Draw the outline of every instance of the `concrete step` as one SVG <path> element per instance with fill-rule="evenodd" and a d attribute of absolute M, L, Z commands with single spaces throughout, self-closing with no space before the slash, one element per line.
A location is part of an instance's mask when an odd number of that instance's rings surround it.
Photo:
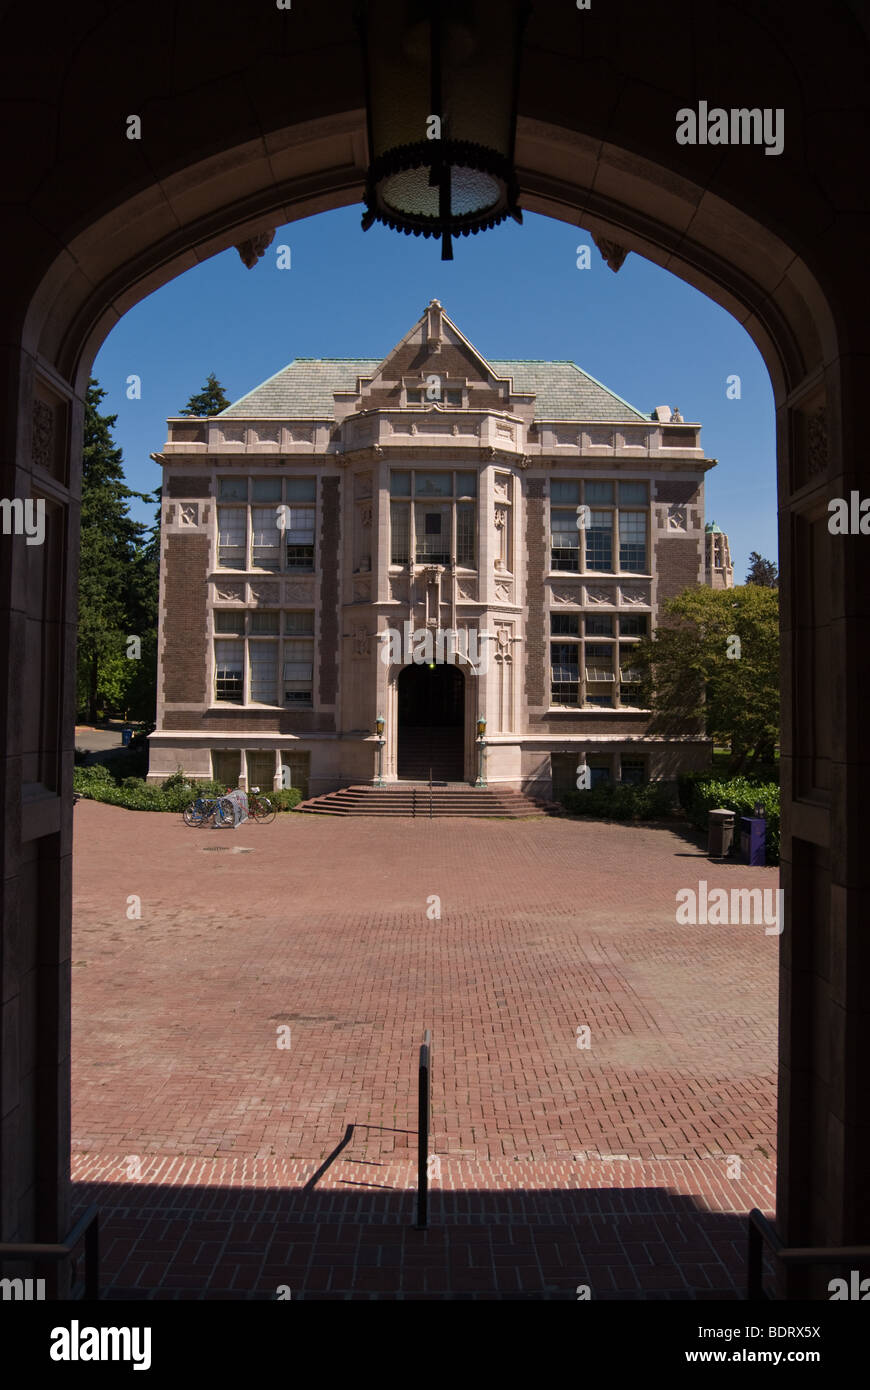
<path fill-rule="evenodd" d="M 513 789 L 479 788 L 458 785 L 429 788 L 428 781 L 410 785 L 404 783 L 382 788 L 369 785 L 355 785 L 302 802 L 296 809 L 304 813 L 336 815 L 359 815 L 427 818 L 431 817 L 520 818 L 539 816 L 550 813 L 550 809 Z"/>

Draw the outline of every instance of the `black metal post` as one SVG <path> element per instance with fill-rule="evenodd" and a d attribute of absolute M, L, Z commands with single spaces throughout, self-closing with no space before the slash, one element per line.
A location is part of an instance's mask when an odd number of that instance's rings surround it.
<path fill-rule="evenodd" d="M 418 1162 L 417 1229 L 426 1229 L 428 1224 L 428 1161 L 431 1106 L 431 1031 L 426 1029 L 420 1050 L 418 1080 Z"/>

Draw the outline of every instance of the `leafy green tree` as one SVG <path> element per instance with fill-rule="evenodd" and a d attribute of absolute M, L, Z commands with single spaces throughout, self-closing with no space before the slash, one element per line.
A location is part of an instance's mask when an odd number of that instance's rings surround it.
<path fill-rule="evenodd" d="M 748 570 L 745 583 L 770 588 L 778 588 L 778 568 L 774 563 L 764 558 L 756 551 L 750 553 Z"/>
<path fill-rule="evenodd" d="M 206 417 L 214 416 L 229 406 L 231 402 L 226 396 L 222 387 L 214 373 L 209 373 L 205 384 L 200 393 L 191 396 L 186 406 L 180 413 L 185 416 Z"/>
<path fill-rule="evenodd" d="M 691 587 L 664 603 L 660 624 L 653 635 L 639 644 L 638 664 L 644 673 L 643 701 L 653 712 L 651 732 L 677 734 L 704 728 L 715 741 L 731 745 L 730 771 L 739 772 L 750 768 L 759 760 L 771 757 L 778 738 L 779 704 L 779 643 L 778 592 L 774 589 L 749 584 L 719 591 L 703 586 Z"/>
<path fill-rule="evenodd" d="M 132 519 L 127 508 L 131 497 L 153 503 L 154 497 L 128 489 L 124 481 L 122 452 L 111 436 L 118 416 L 100 414 L 99 407 L 105 393 L 94 378 L 90 379 L 85 408 L 79 578 L 79 614 L 77 660 L 78 709 L 93 722 L 103 707 L 124 708 L 127 685 L 133 680 L 135 662 L 127 659 L 127 636 L 141 636 L 156 625 L 156 594 L 153 589 L 153 576 L 140 552 L 146 527 Z"/>

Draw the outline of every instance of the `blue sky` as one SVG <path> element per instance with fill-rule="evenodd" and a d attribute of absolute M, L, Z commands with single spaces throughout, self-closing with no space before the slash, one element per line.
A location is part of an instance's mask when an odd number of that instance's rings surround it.
<path fill-rule="evenodd" d="M 213 370 L 234 401 L 296 357 L 386 356 L 434 296 L 485 358 L 570 359 L 644 413 L 661 404 L 679 407 L 685 421 L 701 421 L 704 452 L 720 461 L 706 476 L 706 513 L 729 534 L 737 582 L 743 582 L 750 550 L 777 559 L 774 406 L 771 386 L 762 358 L 749 336 L 726 311 L 669 273 L 631 253 L 617 275 L 606 266 L 588 234 L 565 223 L 527 213 L 521 227 L 512 222 L 455 243 L 453 262 L 442 263 L 439 244 L 376 226 L 364 234 L 360 229 L 361 207 L 349 207 L 281 227 L 261 262 L 248 271 L 233 248 L 188 272 L 137 304 L 108 335 L 92 369 L 106 393 L 101 410 L 119 415 L 114 436 L 122 448 L 128 485 L 144 493 L 160 484 L 160 470 L 148 456 L 166 441 L 166 417 L 177 414 Z M 131 373 L 141 377 L 141 400 L 127 400 L 126 381 Z M 741 399 L 726 399 L 726 379 L 734 373 L 741 378 Z M 577 269 L 577 246 L 591 246 L 591 269 Z M 291 269 L 278 270 L 276 247 L 290 246 Z M 155 508 L 134 501 L 131 512 L 150 524 Z"/>

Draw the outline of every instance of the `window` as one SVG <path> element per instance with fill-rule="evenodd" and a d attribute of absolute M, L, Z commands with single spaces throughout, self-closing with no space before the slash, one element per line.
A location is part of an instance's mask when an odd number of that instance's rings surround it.
<path fill-rule="evenodd" d="M 252 479 L 251 488 L 251 497 L 253 502 L 268 502 L 281 503 L 281 477 L 271 477 L 269 478 L 258 478 Z"/>
<path fill-rule="evenodd" d="M 280 570 L 281 534 L 279 525 L 280 517 L 277 507 L 252 507 L 252 568 L 276 572 Z"/>
<path fill-rule="evenodd" d="M 278 643 L 274 641 L 251 641 L 249 645 L 250 699 L 252 703 L 275 705 L 277 701 L 277 675 Z"/>
<path fill-rule="evenodd" d="M 643 482 L 619 482 L 619 503 L 623 506 L 641 506 L 646 507 L 648 500 L 647 484 Z"/>
<path fill-rule="evenodd" d="M 239 786 L 241 756 L 239 750 L 222 750 L 212 750 L 211 754 L 212 772 L 213 779 L 227 787 L 234 789 Z"/>
<path fill-rule="evenodd" d="M 429 404 L 438 403 L 455 407 L 463 407 L 463 392 L 462 388 L 443 386 L 437 392 L 434 385 L 431 392 L 428 387 L 406 388 L 406 403 L 410 405 Z"/>
<path fill-rule="evenodd" d="M 584 502 L 590 506 L 597 505 L 612 505 L 614 500 L 614 484 L 610 482 L 596 482 L 586 481 L 584 488 Z"/>
<path fill-rule="evenodd" d="M 260 478 L 218 478 L 218 496 L 221 501 L 235 501 L 246 505 L 233 507 L 218 506 L 218 566 L 222 568 L 276 572 L 281 570 L 311 572 L 315 563 L 315 512 L 316 480 L 312 478 Z M 250 555 L 248 551 L 248 513 L 250 509 Z M 249 482 L 252 506 L 247 507 Z"/>
<path fill-rule="evenodd" d="M 218 611 L 214 613 L 215 631 L 237 633 L 237 640 L 215 637 L 216 701 L 243 704 L 245 658 L 247 646 L 248 700 L 253 705 L 312 707 L 314 648 L 314 610 L 290 610 L 283 613 L 283 624 L 279 610 Z M 279 693 L 279 677 L 284 683 Z"/>
<path fill-rule="evenodd" d="M 612 707 L 613 703 L 612 684 L 614 680 L 613 661 L 614 643 L 597 643 L 586 641 L 585 646 L 586 703 L 593 706 Z"/>
<path fill-rule="evenodd" d="M 281 749 L 280 754 L 280 787 L 285 788 L 292 787 L 300 790 L 302 800 L 307 799 L 309 794 L 310 752 L 291 752 Z"/>
<path fill-rule="evenodd" d="M 622 783 L 637 785 L 646 781 L 645 770 L 645 763 L 642 758 L 622 756 L 620 775 Z"/>
<path fill-rule="evenodd" d="M 231 633 L 244 634 L 245 613 L 241 611 L 230 611 L 214 610 L 214 629 L 216 633 Z"/>
<path fill-rule="evenodd" d="M 223 702 L 242 703 L 243 686 L 244 643 L 240 641 L 225 640 L 221 639 L 215 641 L 216 677 L 216 699 Z"/>
<path fill-rule="evenodd" d="M 621 571 L 646 573 L 646 513 L 619 511 L 619 554 Z"/>
<path fill-rule="evenodd" d="M 647 635 L 648 627 L 648 615 L 631 615 L 629 616 L 620 616 L 619 621 L 620 637 L 642 637 Z"/>
<path fill-rule="evenodd" d="M 580 614 L 563 614 L 551 613 L 551 635 L 564 635 L 579 636 Z"/>
<path fill-rule="evenodd" d="M 602 615 L 587 615 L 585 621 L 585 632 L 587 637 L 592 636 L 604 636 L 611 637 L 613 634 L 613 617 Z"/>
<path fill-rule="evenodd" d="M 407 470 L 392 470 L 390 478 L 391 506 L 390 564 L 408 565 L 412 555 L 416 564 L 440 564 L 448 566 L 454 562 L 460 567 L 475 568 L 476 561 L 477 503 L 478 474 L 468 471 L 419 472 Z M 393 500 L 406 497 L 407 501 Z"/>
<path fill-rule="evenodd" d="M 273 789 L 275 777 L 276 759 L 276 751 L 256 751 L 250 750 L 246 753 L 247 775 L 247 785 L 248 789 L 256 786 L 267 795 Z"/>
<path fill-rule="evenodd" d="M 578 518 L 574 508 L 567 510 L 551 510 L 551 569 L 578 572 L 580 565 L 580 532 L 577 524 Z"/>
<path fill-rule="evenodd" d="M 589 755 L 586 760 L 589 768 L 591 788 L 610 783 L 612 779 L 611 761 L 607 755 Z"/>
<path fill-rule="evenodd" d="M 224 568 L 245 569 L 246 531 L 246 510 L 241 508 L 218 507 L 218 566 Z"/>
<path fill-rule="evenodd" d="M 283 646 L 283 675 L 284 707 L 306 708 L 312 705 L 314 645 L 314 610 L 285 611 L 284 620 L 285 640 Z"/>
<path fill-rule="evenodd" d="M 619 652 L 620 672 L 620 680 L 624 683 L 641 683 L 643 674 L 642 669 L 634 660 L 638 643 L 620 644 Z"/>
<path fill-rule="evenodd" d="M 238 501 L 247 502 L 247 476 L 237 477 L 218 477 L 218 497 L 220 501 Z"/>
<path fill-rule="evenodd" d="M 591 510 L 589 524 L 586 530 L 586 570 L 612 572 L 612 511 Z"/>
<path fill-rule="evenodd" d="M 551 704 L 574 706 L 579 705 L 579 658 L 580 648 L 579 643 L 567 642 L 550 642 L 551 670 Z"/>
<path fill-rule="evenodd" d="M 289 506 L 286 513 L 285 545 L 286 549 L 286 570 L 291 571 L 309 571 L 314 569 L 314 507 Z"/>

